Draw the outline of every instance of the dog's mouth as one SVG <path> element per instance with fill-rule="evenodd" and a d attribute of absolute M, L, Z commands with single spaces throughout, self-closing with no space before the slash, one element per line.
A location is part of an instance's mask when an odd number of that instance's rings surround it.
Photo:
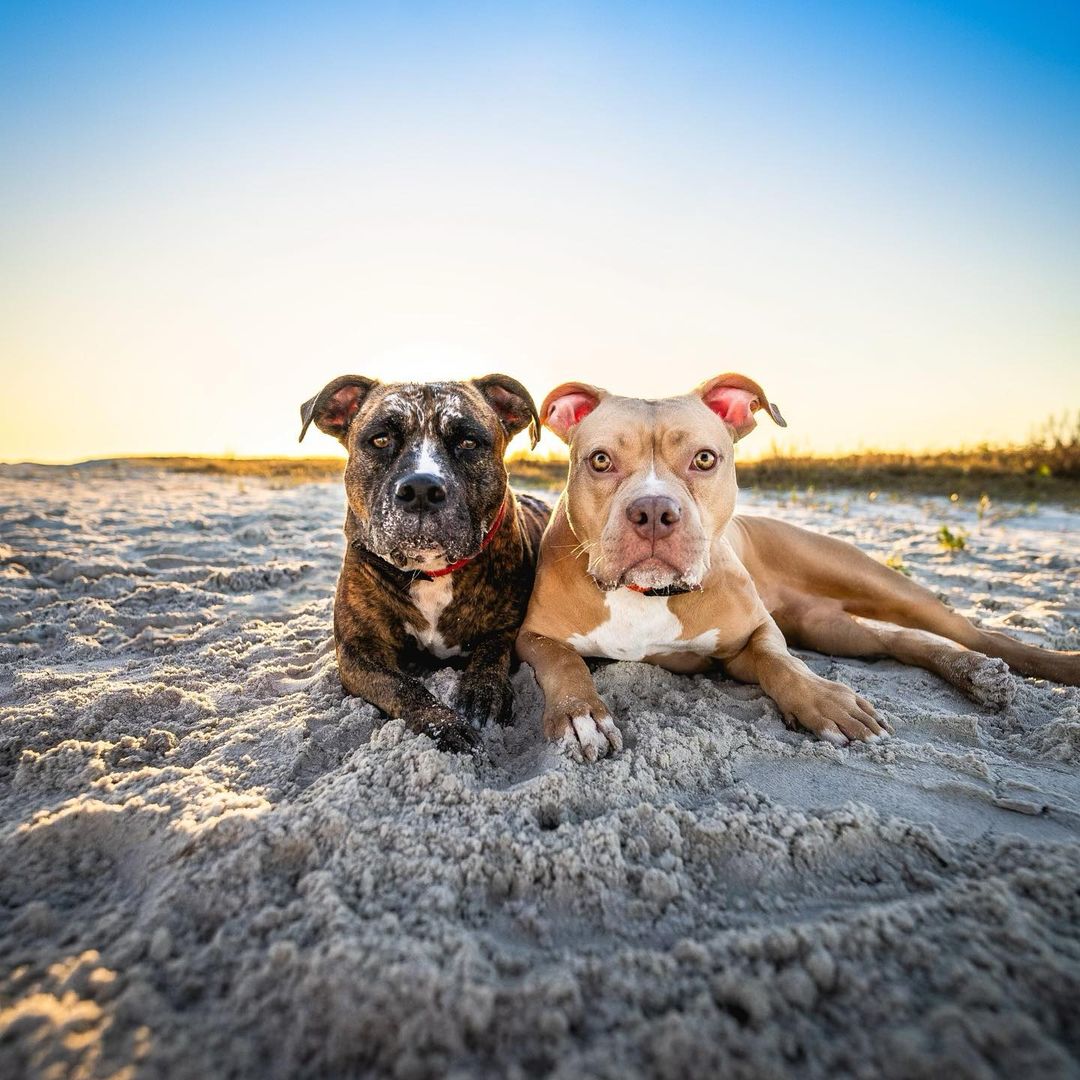
<path fill-rule="evenodd" d="M 475 515 L 470 508 L 457 502 L 447 504 L 438 510 L 419 513 L 405 513 L 393 505 L 383 506 L 369 516 L 359 540 L 368 551 L 401 570 L 433 573 L 450 565 L 475 558 L 486 544 L 484 526 L 490 527 L 486 518 Z"/>
<path fill-rule="evenodd" d="M 473 543 L 471 529 L 461 529 L 462 534 L 450 537 L 440 535 L 435 531 L 423 526 L 404 536 L 399 530 L 373 537 L 372 549 L 382 558 L 403 570 L 431 572 L 476 554 L 479 545 Z"/>
<path fill-rule="evenodd" d="M 593 575 L 598 586 L 606 592 L 621 588 L 629 588 L 639 591 L 657 592 L 669 595 L 698 590 L 702 587 L 701 583 L 682 569 L 654 555 L 642 559 L 609 578 L 603 578 Z"/>

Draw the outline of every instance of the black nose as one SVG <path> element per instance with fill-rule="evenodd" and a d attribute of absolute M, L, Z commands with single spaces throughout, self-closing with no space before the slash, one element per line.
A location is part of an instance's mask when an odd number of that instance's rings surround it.
<path fill-rule="evenodd" d="M 433 475 L 417 473 L 407 476 L 399 481 L 395 490 L 395 496 L 403 509 L 409 512 L 417 512 L 436 508 L 446 500 L 446 490 L 440 478 Z"/>
<path fill-rule="evenodd" d="M 626 510 L 626 517 L 634 529 L 642 538 L 653 541 L 667 537 L 674 531 L 681 518 L 681 511 L 677 501 L 667 496 L 644 496 L 633 500 Z"/>

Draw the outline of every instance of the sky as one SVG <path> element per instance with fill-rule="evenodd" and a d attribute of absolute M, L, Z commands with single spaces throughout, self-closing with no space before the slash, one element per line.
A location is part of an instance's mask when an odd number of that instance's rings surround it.
<path fill-rule="evenodd" d="M 675 395 L 724 370 L 757 378 L 791 425 L 754 433 L 745 449 L 827 453 L 863 448 L 922 449 L 1022 439 L 1046 416 L 1080 408 L 1080 7 L 1074 4 L 864 3 L 406 4 L 10 4 L 0 14 L 0 460 L 66 461 L 124 454 L 327 454 L 337 447 L 316 430 L 298 447 L 299 404 L 336 375 L 350 372 L 385 379 L 458 378 L 500 371 L 521 379 L 539 400 L 559 381 L 582 379 L 625 395 Z"/>

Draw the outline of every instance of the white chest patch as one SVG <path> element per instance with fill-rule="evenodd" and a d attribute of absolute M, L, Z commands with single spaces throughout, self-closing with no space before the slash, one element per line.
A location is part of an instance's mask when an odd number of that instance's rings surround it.
<path fill-rule="evenodd" d="M 413 582 L 410 588 L 410 597 L 425 621 L 424 626 L 405 625 L 405 630 L 424 648 L 440 658 L 444 658 L 460 654 L 461 650 L 459 646 L 447 646 L 437 628 L 440 617 L 453 598 L 452 575 L 448 574 L 431 580 L 421 578 Z"/>
<path fill-rule="evenodd" d="M 568 639 L 568 644 L 583 656 L 594 656 L 622 660 L 641 660 L 650 655 L 686 652 L 712 656 L 717 646 L 718 630 L 710 630 L 690 639 L 681 638 L 683 624 L 669 608 L 667 598 L 649 597 L 631 590 L 615 589 L 604 596 L 609 618 L 586 634 L 575 634 Z"/>

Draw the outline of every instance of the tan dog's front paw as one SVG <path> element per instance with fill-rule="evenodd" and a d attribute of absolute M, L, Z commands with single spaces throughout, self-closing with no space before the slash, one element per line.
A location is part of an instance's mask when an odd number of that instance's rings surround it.
<path fill-rule="evenodd" d="M 620 731 L 600 701 L 591 704 L 582 700 L 572 699 L 561 703 L 557 709 L 547 713 L 544 718 L 544 728 L 546 736 L 557 743 L 557 749 L 579 762 L 594 762 L 609 752 L 619 752 L 623 747 L 623 739 Z"/>
<path fill-rule="evenodd" d="M 853 740 L 873 742 L 889 738 L 892 729 L 883 718 L 879 719 L 872 705 L 845 685 L 814 676 L 812 680 L 800 684 L 798 694 L 780 706 L 785 722 L 789 726 L 801 725 L 825 741 L 842 746 Z"/>

